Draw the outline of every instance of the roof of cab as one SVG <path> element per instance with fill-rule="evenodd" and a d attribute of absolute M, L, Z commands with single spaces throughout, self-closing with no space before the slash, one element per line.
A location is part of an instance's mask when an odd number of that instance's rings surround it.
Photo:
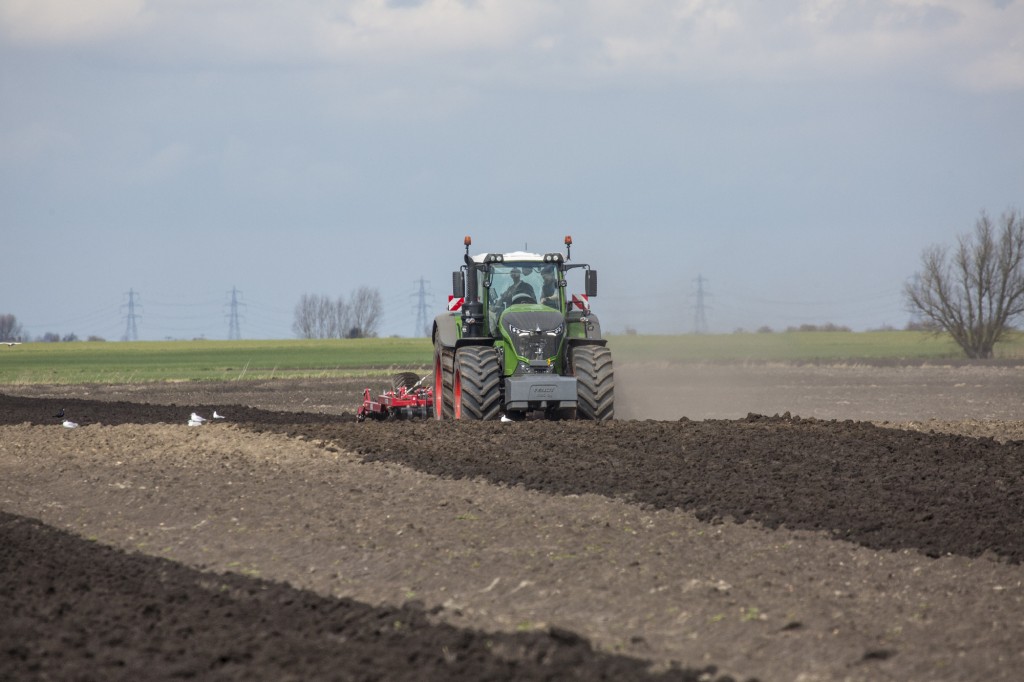
<path fill-rule="evenodd" d="M 522 251 L 515 251 L 502 254 L 505 261 L 516 262 L 544 262 L 544 256 L 540 254 Z M 473 256 L 474 263 L 483 263 L 488 253 L 484 253 Z"/>

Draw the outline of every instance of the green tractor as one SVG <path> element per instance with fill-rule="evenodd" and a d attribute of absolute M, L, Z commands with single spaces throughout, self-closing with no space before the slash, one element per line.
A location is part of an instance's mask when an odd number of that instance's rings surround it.
<path fill-rule="evenodd" d="M 589 298 L 597 294 L 597 272 L 585 264 L 570 264 L 571 237 L 565 237 L 566 253 L 539 254 L 525 252 L 470 254 L 471 237 L 465 237 L 465 265 L 453 274 L 453 291 L 448 312 L 435 317 L 432 335 L 434 346 L 434 413 L 435 419 L 518 420 L 538 411 L 552 419 L 612 420 L 614 409 L 614 378 L 611 352 L 601 335 L 600 322 L 590 311 Z M 585 295 L 566 295 L 566 274 L 575 269 L 583 269 Z"/>

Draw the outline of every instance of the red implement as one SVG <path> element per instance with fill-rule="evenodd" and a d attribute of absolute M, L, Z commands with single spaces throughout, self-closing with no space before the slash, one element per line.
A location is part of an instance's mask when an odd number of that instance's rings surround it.
<path fill-rule="evenodd" d="M 381 420 L 391 418 L 426 418 L 432 414 L 433 400 L 433 387 L 417 387 L 409 388 L 401 387 L 395 390 L 389 390 L 376 397 L 372 396 L 370 388 L 364 389 L 364 400 L 356 415 L 357 421 L 361 422 L 368 418 Z"/>

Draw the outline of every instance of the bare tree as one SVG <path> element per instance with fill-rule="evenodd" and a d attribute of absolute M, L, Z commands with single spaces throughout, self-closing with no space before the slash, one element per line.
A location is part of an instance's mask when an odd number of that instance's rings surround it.
<path fill-rule="evenodd" d="M 293 331 L 297 337 L 307 339 L 315 338 L 316 324 L 315 317 L 315 295 L 303 294 L 295 307 L 293 325 Z"/>
<path fill-rule="evenodd" d="M 350 314 L 346 336 L 353 338 L 377 337 L 380 322 L 383 314 L 382 298 L 379 289 L 363 286 L 353 292 L 349 301 L 349 310 Z"/>
<path fill-rule="evenodd" d="M 991 358 L 994 347 L 1014 318 L 1024 313 L 1024 215 L 1019 211 L 1008 211 L 1002 215 L 997 227 L 984 211 L 976 222 L 974 232 L 961 235 L 955 250 L 951 252 L 944 246 L 931 246 L 922 253 L 922 268 L 905 287 L 905 295 L 909 308 L 948 332 L 970 358 Z"/>
<path fill-rule="evenodd" d="M 316 338 L 324 339 L 327 338 L 334 338 L 335 331 L 334 304 L 328 296 L 322 296 L 317 298 L 316 307 Z"/>
<path fill-rule="evenodd" d="M 343 338 L 345 331 L 349 328 L 350 322 L 350 306 L 340 295 L 333 303 L 331 314 L 331 334 L 330 338 Z"/>
<path fill-rule="evenodd" d="M 309 339 L 342 338 L 351 327 L 349 306 L 342 297 L 334 300 L 327 296 L 303 294 L 296 306 L 293 324 L 293 331 L 300 338 L 305 338 Z"/>
<path fill-rule="evenodd" d="M 22 341 L 24 333 L 22 327 L 18 322 L 15 315 L 11 314 L 0 315 L 0 341 L 8 341 L 15 342 Z"/>

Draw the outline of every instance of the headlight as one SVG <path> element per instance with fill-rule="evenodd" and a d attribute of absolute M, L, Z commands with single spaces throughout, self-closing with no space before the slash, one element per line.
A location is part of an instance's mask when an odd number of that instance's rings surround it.
<path fill-rule="evenodd" d="M 521 337 L 535 335 L 560 336 L 563 332 L 563 324 L 553 329 L 547 330 L 542 330 L 538 328 L 532 330 L 519 328 L 513 325 L 509 325 L 509 330 L 510 334 Z"/>

